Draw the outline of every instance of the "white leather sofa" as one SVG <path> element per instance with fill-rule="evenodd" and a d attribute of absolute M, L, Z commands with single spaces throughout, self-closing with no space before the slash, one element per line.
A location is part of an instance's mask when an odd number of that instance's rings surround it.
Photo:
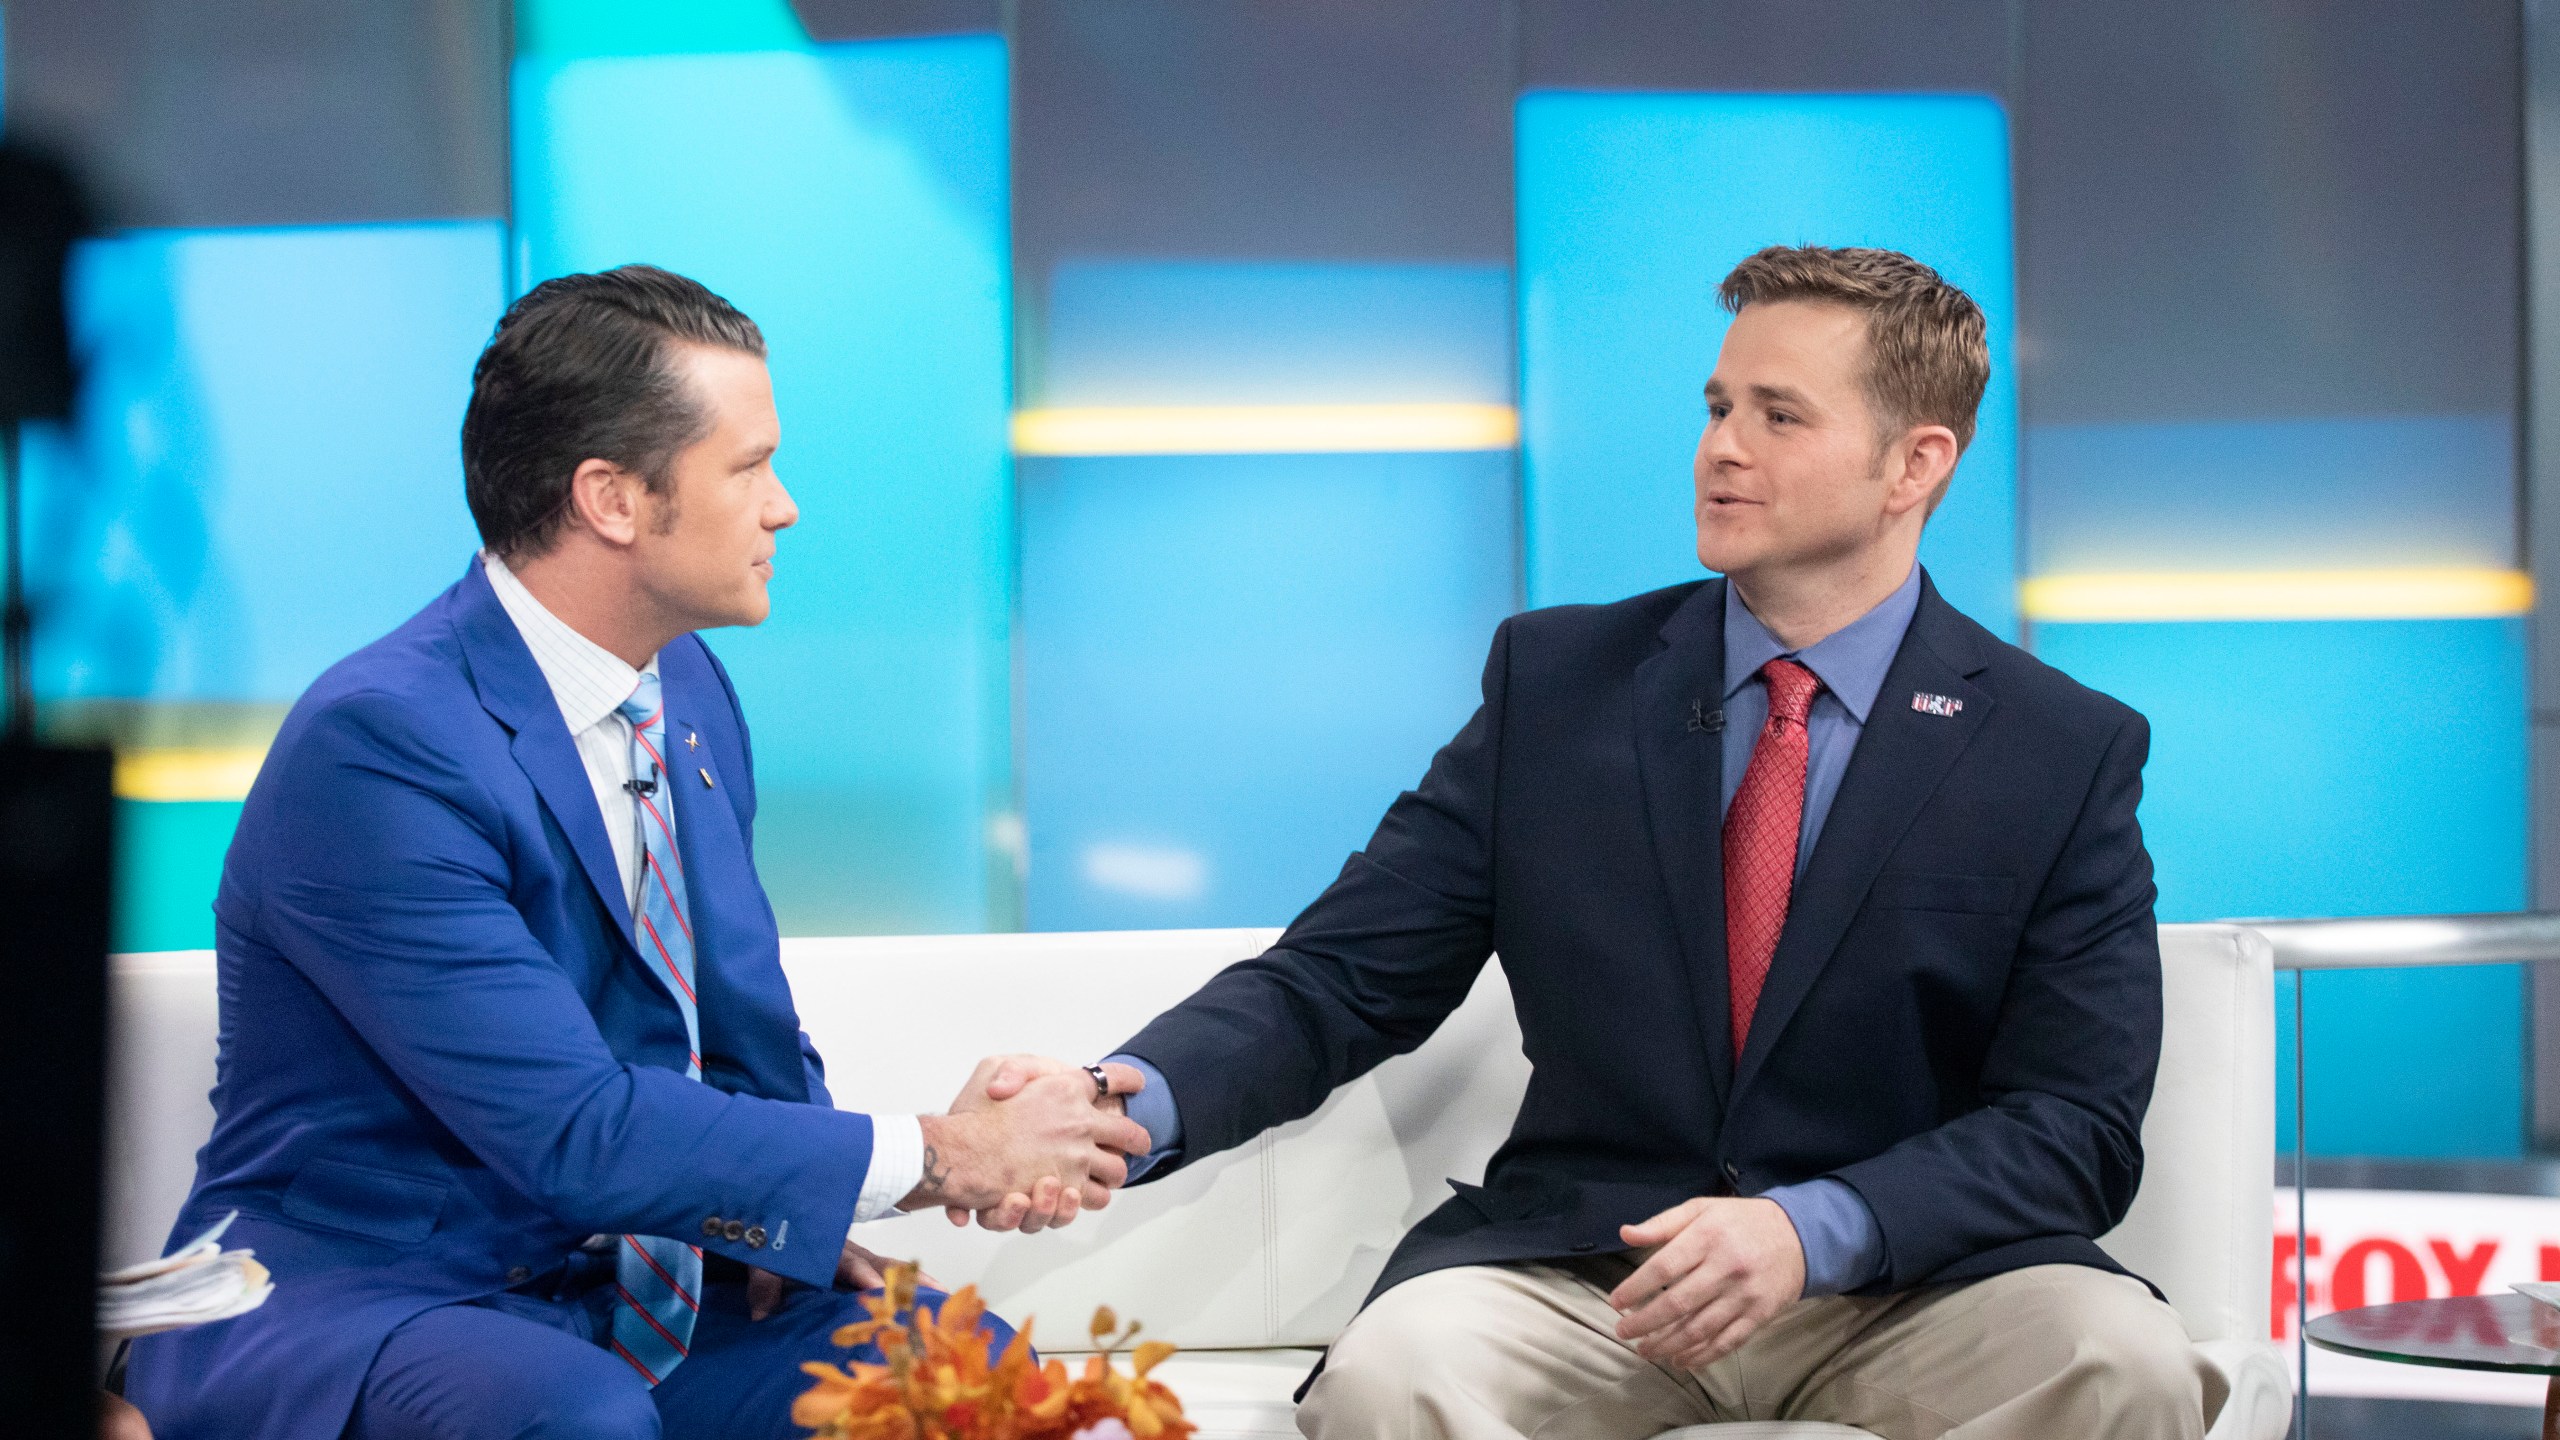
<path fill-rule="evenodd" d="M 915 1256 L 947 1284 L 975 1281 L 1004 1315 L 1037 1318 L 1037 1335 L 1063 1350 L 1079 1344 L 1094 1306 L 1106 1303 L 1186 1350 L 1161 1371 L 1209 1439 L 1293 1435 L 1291 1392 L 1353 1313 L 1400 1234 L 1447 1196 L 1446 1178 L 1475 1179 L 1505 1133 L 1529 1072 L 1499 973 L 1491 966 L 1467 1003 L 1426 1046 L 1336 1094 L 1317 1115 L 1120 1198 L 1061 1232 L 1025 1237 L 953 1229 L 937 1214 L 868 1225 L 864 1243 L 886 1254 Z M 2146 1125 L 2148 1170 L 2133 1213 L 2103 1244 L 2169 1294 L 2199 1349 L 2231 1382 L 2214 1440 L 2278 1440 L 2290 1419 L 2288 1370 L 2267 1339 L 2271 1269 L 2272 981 L 2266 941 L 2240 926 L 2164 927 L 2168 1025 L 2160 1081 Z M 980 1055 L 1016 1050 L 1093 1059 L 1228 962 L 1259 952 L 1277 932 L 1231 930 L 790 940 L 784 950 L 798 1005 L 841 1104 L 888 1112 L 943 1109 Z M 210 953 L 118 956 L 106 1263 L 155 1256 L 191 1179 L 193 1152 L 209 1129 L 216 1027 Z M 1863 1435 L 1840 1426 L 1756 1423 L 1699 1428 L 1695 1440 Z M 291 1276 L 280 1276 L 276 1303 L 290 1303 Z"/>

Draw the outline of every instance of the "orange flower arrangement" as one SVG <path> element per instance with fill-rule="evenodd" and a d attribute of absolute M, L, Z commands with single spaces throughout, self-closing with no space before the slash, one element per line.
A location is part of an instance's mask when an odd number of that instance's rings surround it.
<path fill-rule="evenodd" d="M 890 1267 L 883 1292 L 863 1302 L 873 1318 L 838 1329 L 833 1343 L 849 1348 L 876 1341 L 884 1364 L 803 1363 L 816 1383 L 795 1400 L 791 1419 L 823 1440 L 1067 1440 L 1101 1426 L 1107 1436 L 1115 1423 L 1135 1440 L 1186 1440 L 1195 1429 L 1171 1391 L 1147 1377 L 1176 1347 L 1151 1341 L 1134 1347 L 1132 1375 L 1114 1369 L 1110 1358 L 1139 1333 L 1135 1322 L 1122 1332 L 1108 1307 L 1096 1311 L 1089 1331 L 1098 1351 L 1073 1379 L 1062 1359 L 1034 1363 L 1028 1319 L 1000 1356 L 991 1356 L 983 1301 L 970 1285 L 949 1296 L 936 1316 L 915 1308 L 916 1270 L 911 1264 Z"/>

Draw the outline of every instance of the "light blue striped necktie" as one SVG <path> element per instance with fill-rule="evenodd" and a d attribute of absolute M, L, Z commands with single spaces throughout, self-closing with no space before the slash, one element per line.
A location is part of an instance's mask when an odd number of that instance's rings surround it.
<path fill-rule="evenodd" d="M 632 773 L 642 860 L 634 937 L 646 961 L 661 966 L 682 1013 L 688 1038 L 688 1076 L 701 1077 L 698 1009 L 694 991 L 695 956 L 681 862 L 672 831 L 673 809 L 664 778 L 664 722 L 658 676 L 644 673 L 635 692 L 617 708 L 633 730 Z M 669 1237 L 623 1235 L 609 1344 L 654 1386 L 665 1379 L 686 1356 L 697 1318 L 703 1262 L 701 1248 Z"/>

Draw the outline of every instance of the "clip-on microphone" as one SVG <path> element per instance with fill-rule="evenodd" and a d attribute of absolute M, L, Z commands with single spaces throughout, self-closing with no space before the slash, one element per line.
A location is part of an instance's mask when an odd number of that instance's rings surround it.
<path fill-rule="evenodd" d="M 654 795 L 659 785 L 658 773 L 654 765 L 652 771 L 647 779 L 634 779 L 623 782 L 623 787 L 636 796 L 645 798 Z"/>

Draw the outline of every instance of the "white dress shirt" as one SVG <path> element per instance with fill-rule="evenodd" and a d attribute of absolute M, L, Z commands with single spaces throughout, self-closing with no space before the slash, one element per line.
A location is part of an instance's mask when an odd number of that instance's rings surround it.
<path fill-rule="evenodd" d="M 654 655 L 643 669 L 635 669 L 552 614 L 493 553 L 482 552 L 485 575 L 549 685 L 587 773 L 614 850 L 620 883 L 632 915 L 637 916 L 642 849 L 637 799 L 625 787 L 632 778 L 632 727 L 618 709 L 638 686 L 642 675 L 658 672 Z M 856 1224 L 888 1215 L 922 1177 L 921 1123 L 913 1115 L 874 1115 L 872 1157 L 853 1217 Z"/>

